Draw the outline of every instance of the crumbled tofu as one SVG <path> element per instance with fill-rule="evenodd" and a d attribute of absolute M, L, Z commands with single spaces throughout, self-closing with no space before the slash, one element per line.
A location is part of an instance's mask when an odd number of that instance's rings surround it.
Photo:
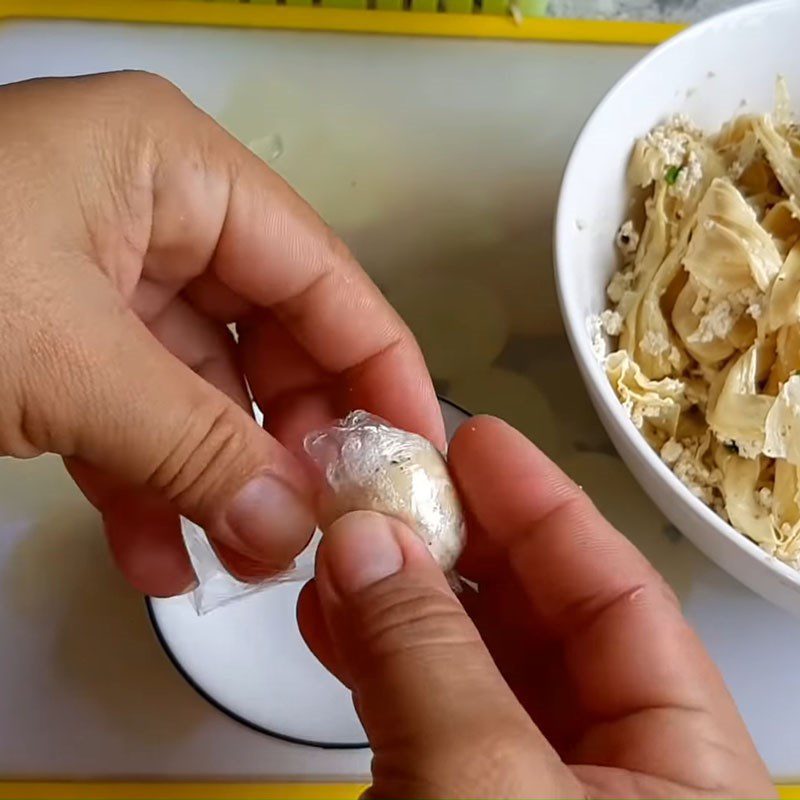
<path fill-rule="evenodd" d="M 763 297 L 755 287 L 743 289 L 730 295 L 729 299 L 734 307 L 740 309 L 745 310 L 751 305 L 761 302 Z"/>
<path fill-rule="evenodd" d="M 696 186 L 700 184 L 703 176 L 702 163 L 694 150 L 690 150 L 683 167 L 678 174 L 673 187 L 674 191 L 682 197 L 686 199 Z"/>
<path fill-rule="evenodd" d="M 675 131 L 668 126 L 659 126 L 645 136 L 645 143 L 658 153 L 664 165 L 679 165 L 683 162 L 690 139 L 686 134 Z"/>
<path fill-rule="evenodd" d="M 600 322 L 603 330 L 608 336 L 615 337 L 621 333 L 623 326 L 623 320 L 621 315 L 617 312 L 610 309 L 605 309 L 600 316 Z"/>
<path fill-rule="evenodd" d="M 684 164 L 690 151 L 690 146 L 698 139 L 702 137 L 702 132 L 683 114 L 676 114 L 665 124 L 654 128 L 644 139 L 644 144 L 657 152 L 662 167 L 680 167 Z"/>
<path fill-rule="evenodd" d="M 763 306 L 761 302 L 754 302 L 747 306 L 746 313 L 753 318 L 751 319 L 758 320 L 762 316 L 763 310 Z"/>
<path fill-rule="evenodd" d="M 757 493 L 757 499 L 760 505 L 764 510 L 769 511 L 772 509 L 773 492 L 769 487 L 761 487 Z"/>
<path fill-rule="evenodd" d="M 735 160 L 728 169 L 729 178 L 730 177 L 734 180 L 739 179 L 745 170 L 745 165 L 739 160 Z"/>
<path fill-rule="evenodd" d="M 694 495 L 707 504 L 713 507 L 718 496 L 718 492 L 722 477 L 720 470 L 706 463 L 705 456 L 708 449 L 708 442 L 707 437 L 700 437 L 695 439 L 686 440 L 681 443 L 682 449 L 675 462 L 671 465 L 674 473 Z"/>
<path fill-rule="evenodd" d="M 640 343 L 640 347 L 643 352 L 656 358 L 666 354 L 666 358 L 670 365 L 677 370 L 681 365 L 681 354 L 679 349 L 673 345 L 667 336 L 661 332 L 651 331 L 646 331 Z"/>
<path fill-rule="evenodd" d="M 601 320 L 601 315 L 591 315 L 587 320 L 587 326 L 593 351 L 597 359 L 603 364 L 609 352 L 608 345 Z"/>
<path fill-rule="evenodd" d="M 696 125 L 687 114 L 681 112 L 673 115 L 670 121 L 670 126 L 676 130 L 690 134 L 694 138 L 703 138 L 703 131 Z"/>
<path fill-rule="evenodd" d="M 738 453 L 742 458 L 751 459 L 757 458 L 761 455 L 763 448 L 763 442 L 755 440 L 737 440 L 735 444 L 738 449 Z"/>
<path fill-rule="evenodd" d="M 662 415 L 663 411 L 660 405 L 656 403 L 638 402 L 630 400 L 622 404 L 636 428 L 641 430 L 648 419 L 654 419 L 658 418 Z"/>
<path fill-rule="evenodd" d="M 652 356 L 657 357 L 669 351 L 672 346 L 668 338 L 662 332 L 647 331 L 644 335 L 640 344 L 641 350 L 646 353 Z"/>
<path fill-rule="evenodd" d="M 640 235 L 636 230 L 630 218 L 622 224 L 617 233 L 615 239 L 616 245 L 622 255 L 627 257 L 635 254 L 637 250 L 640 239 Z"/>
<path fill-rule="evenodd" d="M 672 466 L 678 461 L 684 450 L 684 448 L 682 444 L 674 439 L 668 439 L 662 447 L 660 453 L 662 459 L 667 465 Z"/>
<path fill-rule="evenodd" d="M 687 340 L 693 343 L 704 344 L 709 343 L 717 339 L 725 339 L 730 333 L 733 328 L 738 317 L 734 312 L 728 299 L 722 299 L 705 312 L 699 321 L 697 329 Z"/>
<path fill-rule="evenodd" d="M 633 270 L 617 271 L 612 278 L 607 288 L 607 295 L 610 301 L 615 304 L 620 304 L 626 293 L 630 291 L 634 278 Z"/>
<path fill-rule="evenodd" d="M 697 329 L 689 338 L 689 342 L 704 344 L 717 340 L 724 339 L 729 335 L 736 323 L 744 313 L 748 313 L 755 319 L 760 317 L 764 297 L 753 287 L 735 292 L 726 297 L 711 297 L 707 294 L 699 293 L 697 299 L 692 307 L 692 312 L 700 317 Z"/>

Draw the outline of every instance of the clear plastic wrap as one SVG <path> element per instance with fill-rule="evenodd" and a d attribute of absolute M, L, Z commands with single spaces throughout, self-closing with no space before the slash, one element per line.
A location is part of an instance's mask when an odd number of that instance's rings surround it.
<path fill-rule="evenodd" d="M 314 555 L 320 534 L 318 531 L 307 548 L 298 556 L 292 568 L 260 582 L 252 583 L 240 581 L 228 572 L 219 559 L 203 530 L 188 519 L 181 518 L 181 526 L 184 542 L 199 585 L 188 595 L 198 615 L 203 615 L 231 602 L 263 590 L 276 584 L 309 580 L 314 575 Z"/>
<path fill-rule="evenodd" d="M 364 411 L 356 411 L 328 428 L 308 435 L 304 443 L 307 452 L 320 469 L 327 487 L 323 513 L 325 521 L 331 521 L 348 512 L 360 510 L 378 511 L 401 519 L 422 539 L 455 589 L 460 585 L 453 569 L 465 543 L 465 527 L 460 503 L 443 455 L 423 437 L 394 428 L 386 422 Z M 221 606 L 281 583 L 307 580 L 313 577 L 315 551 L 322 534 L 318 531 L 291 569 L 257 583 L 239 581 L 225 569 L 203 531 L 189 520 L 182 519 L 182 535 L 199 584 L 189 597 L 198 615 L 205 614 Z"/>
<path fill-rule="evenodd" d="M 443 455 L 427 440 L 420 436 L 396 428 L 364 411 L 355 411 L 328 429 L 306 436 L 305 449 L 320 468 L 330 490 L 325 511 L 326 518 L 335 518 L 351 511 L 372 510 L 394 516 L 404 521 L 424 542 L 443 571 L 451 573 L 463 548 L 465 540 L 465 527 L 460 503 Z"/>

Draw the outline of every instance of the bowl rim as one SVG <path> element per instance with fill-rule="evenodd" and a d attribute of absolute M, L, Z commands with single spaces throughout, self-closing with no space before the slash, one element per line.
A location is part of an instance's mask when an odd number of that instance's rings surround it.
<path fill-rule="evenodd" d="M 716 15 L 688 28 L 655 48 L 625 72 L 603 96 L 585 122 L 570 151 L 559 191 L 554 224 L 554 266 L 556 290 L 562 318 L 569 343 L 585 382 L 596 390 L 592 398 L 613 421 L 617 432 L 636 452 L 656 477 L 681 501 L 710 528 L 750 559 L 759 562 L 783 582 L 800 590 L 800 572 L 768 553 L 721 518 L 689 489 L 660 458 L 625 413 L 604 372 L 590 344 L 586 317 L 577 306 L 565 284 L 568 271 L 569 237 L 575 235 L 574 222 L 565 209 L 578 177 L 577 159 L 591 138 L 609 100 L 665 54 L 726 25 L 767 13 L 772 14 L 797 7 L 796 0 L 760 0 Z"/>

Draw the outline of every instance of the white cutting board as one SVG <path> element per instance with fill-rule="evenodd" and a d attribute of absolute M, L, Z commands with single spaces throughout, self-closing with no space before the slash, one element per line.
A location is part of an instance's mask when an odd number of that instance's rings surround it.
<path fill-rule="evenodd" d="M 776 779 L 800 779 L 800 750 L 793 732 L 800 714 L 800 624 L 737 585 L 679 537 L 670 536 L 663 521 L 608 449 L 607 440 L 587 403 L 561 332 L 552 283 L 550 232 L 560 174 L 578 128 L 600 96 L 644 52 L 636 48 L 352 37 L 331 35 L 42 22 L 0 26 L 0 81 L 126 68 L 150 69 L 169 77 L 246 142 L 279 135 L 284 152 L 274 164 L 341 233 L 379 283 L 389 289 L 413 272 L 478 282 L 500 304 L 510 340 L 500 361 L 537 382 L 546 407 L 531 420 L 531 430 L 550 413 L 559 431 L 552 451 L 676 586 L 689 615 L 721 667 Z M 368 771 L 369 753 L 325 751 L 279 742 L 244 728 L 206 704 L 173 670 L 151 633 L 141 600 L 126 588 L 109 565 L 96 516 L 72 488 L 55 458 L 23 463 L 0 459 L 0 777 L 302 778 L 362 778 Z M 485 322 L 478 302 L 466 320 L 480 340 Z M 556 396 L 554 386 L 569 388 L 566 401 Z M 497 406 L 520 414 L 514 403 Z"/>

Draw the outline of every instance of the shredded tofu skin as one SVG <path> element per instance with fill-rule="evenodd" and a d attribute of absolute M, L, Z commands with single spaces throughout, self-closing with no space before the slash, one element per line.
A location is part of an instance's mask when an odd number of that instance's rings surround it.
<path fill-rule="evenodd" d="M 752 541 L 777 558 L 800 570 L 800 128 L 789 112 L 785 84 L 779 78 L 775 113 L 737 116 L 715 133 L 703 132 L 681 115 L 652 130 L 635 144 L 627 175 L 632 193 L 641 203 L 619 227 L 615 240 L 621 265 L 607 287 L 609 307 L 590 324 L 598 354 L 616 394 L 637 428 L 691 492 Z"/>

